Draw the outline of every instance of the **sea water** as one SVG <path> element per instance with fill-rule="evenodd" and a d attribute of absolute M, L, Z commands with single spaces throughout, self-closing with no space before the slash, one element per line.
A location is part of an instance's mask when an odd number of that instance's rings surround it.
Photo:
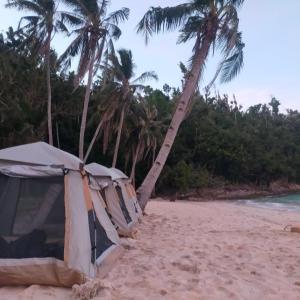
<path fill-rule="evenodd" d="M 239 205 L 240 204 L 245 204 L 251 206 L 265 208 L 281 210 L 298 211 L 300 211 L 300 194 L 288 194 L 290 195 L 275 196 L 271 196 L 253 199 L 243 200 L 238 200 Z"/>

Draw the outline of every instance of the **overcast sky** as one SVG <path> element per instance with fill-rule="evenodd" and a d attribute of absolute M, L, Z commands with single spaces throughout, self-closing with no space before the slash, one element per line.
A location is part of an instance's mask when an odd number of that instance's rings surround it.
<path fill-rule="evenodd" d="M 300 99 L 298 89 L 300 85 L 300 20 L 299 16 L 300 6 L 300 0 L 246 0 L 240 12 L 240 26 L 246 46 L 245 53 L 245 65 L 241 74 L 229 84 L 215 86 L 220 93 L 226 93 L 230 96 L 235 95 L 239 103 L 246 107 L 261 102 L 269 102 L 271 96 L 276 96 L 282 103 L 282 111 L 288 108 L 300 110 Z M 117 48 L 128 48 L 132 50 L 134 59 L 137 66 L 136 76 L 145 71 L 155 70 L 159 77 L 159 82 L 150 84 L 156 87 L 162 87 L 165 82 L 175 87 L 180 86 L 181 78 L 181 73 L 178 65 L 180 61 L 186 62 L 191 54 L 191 45 L 176 45 L 177 32 L 161 34 L 152 38 L 147 47 L 144 42 L 142 36 L 137 35 L 135 29 L 136 25 L 146 11 L 151 6 L 171 6 L 185 2 L 178 0 L 112 0 L 110 11 L 123 7 L 129 7 L 131 12 L 129 21 L 121 25 L 123 35 L 116 45 Z M 0 32 L 4 32 L 10 26 L 16 27 L 21 14 L 15 11 L 4 8 L 5 0 L 0 0 Z M 218 59 L 210 58 L 205 71 L 205 75 L 201 83 L 203 88 L 213 76 Z M 54 46 L 60 54 L 68 45 L 68 38 L 60 36 L 54 39 Z"/>

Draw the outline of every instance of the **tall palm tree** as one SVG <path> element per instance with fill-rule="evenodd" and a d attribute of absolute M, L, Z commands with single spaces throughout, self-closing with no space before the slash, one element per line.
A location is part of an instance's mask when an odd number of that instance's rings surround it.
<path fill-rule="evenodd" d="M 193 40 L 194 44 L 192 51 L 191 64 L 185 78 L 183 89 L 169 128 L 165 137 L 163 144 L 151 169 L 138 190 L 138 194 L 141 206 L 144 209 L 159 176 L 164 166 L 173 144 L 180 125 L 184 119 L 190 102 L 197 87 L 206 61 L 210 52 L 214 53 L 215 48 L 219 49 L 224 56 L 222 60 L 220 73 L 222 82 L 227 82 L 234 78 L 239 72 L 243 65 L 243 49 L 244 45 L 241 39 L 241 35 L 238 29 L 239 22 L 237 10 L 243 3 L 243 0 L 190 0 L 189 2 L 173 7 L 153 7 L 147 12 L 139 23 L 137 29 L 138 33 L 143 33 L 147 42 L 152 34 L 164 31 L 170 31 L 179 28 L 180 32 L 178 42 L 183 43 Z"/>
<path fill-rule="evenodd" d="M 116 166 L 120 144 L 123 125 L 126 112 L 130 103 L 133 99 L 136 91 L 145 89 L 142 83 L 149 79 L 158 79 L 157 75 L 152 71 L 145 72 L 133 80 L 135 67 L 131 50 L 119 49 L 116 54 L 113 50 L 109 57 L 109 63 L 104 72 L 104 76 L 109 83 L 113 88 L 111 98 L 118 101 L 111 101 L 109 106 L 113 107 L 114 112 L 120 114 L 119 121 L 117 128 L 117 135 L 113 158 L 112 167 Z M 107 118 L 101 119 L 92 141 L 95 141 L 101 126 Z M 91 143 L 89 150 L 90 150 L 93 145 Z M 85 160 L 86 162 L 87 157 L 86 155 Z M 108 108 L 108 110 L 112 110 Z"/>
<path fill-rule="evenodd" d="M 30 43 L 39 52 L 37 53 L 44 57 L 46 69 L 47 87 L 47 98 L 48 102 L 47 106 L 48 132 L 49 144 L 53 145 L 52 120 L 52 106 L 51 83 L 51 68 L 50 64 L 51 48 L 51 41 L 55 33 L 59 30 L 66 30 L 64 24 L 59 20 L 55 18 L 58 13 L 54 0 L 9 0 L 5 7 L 12 8 L 16 8 L 20 10 L 30 11 L 33 15 L 22 17 L 19 24 L 19 30 L 25 33 L 26 37 L 26 41 Z M 25 21 L 27 24 L 23 25 Z"/>
<path fill-rule="evenodd" d="M 118 25 L 121 21 L 128 19 L 129 13 L 129 8 L 124 8 L 108 14 L 107 9 L 110 1 L 106 0 L 62 0 L 73 10 L 70 12 L 62 12 L 62 21 L 70 24 L 74 29 L 72 33 L 76 36 L 61 57 L 60 60 L 65 62 L 66 66 L 70 66 L 71 58 L 79 54 L 79 61 L 75 85 L 77 87 L 86 74 L 88 74 L 86 89 L 84 100 L 80 131 L 79 146 L 79 155 L 80 159 L 84 159 L 84 141 L 89 101 L 92 87 L 93 77 L 97 70 L 97 66 L 101 60 L 104 48 L 109 42 L 111 38 L 117 39 L 121 36 L 121 31 Z"/>
<path fill-rule="evenodd" d="M 133 79 L 134 75 L 134 70 L 135 66 L 133 61 L 132 52 L 129 50 L 124 49 L 120 49 L 118 51 L 119 59 L 117 55 L 112 55 L 110 59 L 111 63 L 110 69 L 108 71 L 113 75 L 116 86 L 116 90 L 120 96 L 120 116 L 119 123 L 117 131 L 117 136 L 113 158 L 112 167 L 116 166 L 118 155 L 121 138 L 122 130 L 124 122 L 124 118 L 129 104 L 133 97 L 133 96 L 137 89 L 142 89 L 145 87 L 140 83 L 142 83 L 149 79 L 158 79 L 157 75 L 152 71 L 148 71 L 143 73 L 135 79 Z"/>

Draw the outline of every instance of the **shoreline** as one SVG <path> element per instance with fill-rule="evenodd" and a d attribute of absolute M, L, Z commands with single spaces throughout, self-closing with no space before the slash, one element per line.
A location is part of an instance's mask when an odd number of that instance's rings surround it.
<path fill-rule="evenodd" d="M 186 193 L 181 193 L 179 192 L 171 194 L 159 194 L 156 196 L 166 200 L 174 201 L 179 200 L 184 200 L 196 202 L 216 201 L 233 200 L 248 200 L 255 199 L 263 197 L 278 197 L 287 195 L 292 194 L 300 194 L 300 184 L 294 184 L 279 181 L 271 183 L 269 187 L 261 187 L 253 185 L 246 184 L 234 185 L 227 185 L 223 187 L 215 188 L 205 188 L 197 190 L 193 190 Z"/>

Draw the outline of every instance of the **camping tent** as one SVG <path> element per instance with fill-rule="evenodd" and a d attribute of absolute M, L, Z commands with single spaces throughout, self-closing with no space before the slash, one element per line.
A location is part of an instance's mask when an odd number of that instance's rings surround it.
<path fill-rule="evenodd" d="M 89 189 L 88 180 L 85 172 L 82 168 L 82 162 L 74 156 L 41 142 L 0 150 L 0 285 L 18 285 L 41 284 L 60 286 L 71 286 L 75 283 L 83 283 L 89 278 L 103 276 L 110 268 L 112 263 L 122 252 L 117 233 L 109 218 L 94 192 Z"/>
<path fill-rule="evenodd" d="M 131 209 L 131 214 L 133 215 L 140 220 L 141 220 L 143 214 L 140 206 L 138 202 L 136 193 L 131 181 L 126 174 L 124 174 L 121 170 L 114 168 L 110 168 L 110 169 L 112 176 L 113 181 L 114 181 L 119 189 L 122 193 L 123 197 L 124 198 L 126 202 L 130 203 Z"/>
<path fill-rule="evenodd" d="M 92 163 L 85 166 L 85 169 L 90 176 L 89 177 L 90 188 L 98 193 L 99 200 L 105 205 L 108 213 L 113 223 L 118 231 L 120 235 L 127 236 L 133 236 L 134 228 L 138 221 L 135 213 L 132 212 L 132 204 L 127 200 L 129 199 L 123 197 L 122 193 L 112 179 L 115 175 L 110 169 L 96 163 Z"/>

